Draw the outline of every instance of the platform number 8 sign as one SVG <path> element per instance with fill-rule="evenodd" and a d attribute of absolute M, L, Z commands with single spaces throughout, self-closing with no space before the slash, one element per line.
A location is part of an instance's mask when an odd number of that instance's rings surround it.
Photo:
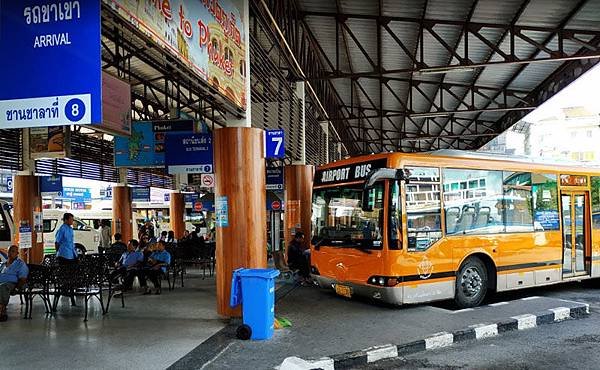
<path fill-rule="evenodd" d="M 266 158 L 285 158 L 285 136 L 283 130 L 266 130 L 265 133 L 265 148 Z"/>
<path fill-rule="evenodd" d="M 86 108 L 84 103 L 81 99 L 75 98 L 68 101 L 65 107 L 65 114 L 69 121 L 74 122 L 78 122 L 85 116 Z"/>

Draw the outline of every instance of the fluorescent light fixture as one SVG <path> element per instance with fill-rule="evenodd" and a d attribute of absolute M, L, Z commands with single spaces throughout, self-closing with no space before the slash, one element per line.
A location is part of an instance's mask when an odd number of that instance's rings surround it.
<path fill-rule="evenodd" d="M 426 112 L 424 113 L 420 113 L 410 114 L 409 117 L 414 118 L 427 118 L 444 117 L 449 116 L 454 112 Z"/>
<path fill-rule="evenodd" d="M 417 71 L 418 74 L 423 75 L 429 75 L 440 74 L 453 73 L 470 72 L 475 71 L 478 67 L 472 66 L 474 67 L 466 66 L 457 66 L 451 67 L 439 67 L 425 68 Z"/>

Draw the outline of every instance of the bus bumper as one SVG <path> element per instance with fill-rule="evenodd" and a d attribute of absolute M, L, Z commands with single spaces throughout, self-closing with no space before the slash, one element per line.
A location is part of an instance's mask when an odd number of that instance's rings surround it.
<path fill-rule="evenodd" d="M 326 289 L 335 289 L 335 285 L 338 284 L 349 287 L 353 296 L 359 296 L 396 305 L 399 305 L 403 304 L 403 287 L 381 287 L 344 282 L 342 282 L 320 275 L 311 275 L 312 279 L 317 282 L 320 287 Z"/>

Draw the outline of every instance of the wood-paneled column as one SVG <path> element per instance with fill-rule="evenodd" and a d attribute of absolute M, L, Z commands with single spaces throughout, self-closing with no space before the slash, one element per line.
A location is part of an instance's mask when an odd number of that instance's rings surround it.
<path fill-rule="evenodd" d="M 17 174 L 14 178 L 13 203 L 14 204 L 13 215 L 15 227 L 12 239 L 16 245 L 20 224 L 28 224 L 33 230 L 34 224 L 33 212 L 41 212 L 42 208 L 42 202 L 39 185 L 39 179 L 33 175 L 29 174 Z M 21 256 L 27 263 L 41 264 L 43 257 L 43 239 L 37 240 L 35 232 L 32 232 L 32 248 L 27 250 L 21 250 Z"/>
<path fill-rule="evenodd" d="M 132 211 L 132 204 L 131 189 L 125 185 L 119 185 L 114 187 L 113 188 L 113 212 L 112 229 L 113 235 L 119 232 L 122 236 L 122 240 L 126 242 L 133 238 L 138 236 L 133 236 Z"/>
<path fill-rule="evenodd" d="M 217 225 L 216 226 L 216 259 L 217 310 L 220 315 L 227 317 L 240 317 L 240 308 L 234 309 L 229 308 L 232 272 L 236 268 L 265 268 L 267 260 L 266 251 L 267 241 L 266 222 L 265 161 L 263 157 L 263 131 L 255 128 L 245 127 L 229 127 L 214 130 L 214 155 L 216 182 L 215 195 Z M 226 196 L 227 211 L 225 215 L 227 226 L 222 226 L 224 213 L 219 213 L 224 207 L 218 205 L 225 201 Z"/>
<path fill-rule="evenodd" d="M 174 233 L 177 240 L 182 239 L 185 229 L 185 223 L 184 219 L 185 215 L 185 205 L 184 194 L 180 192 L 175 192 L 170 194 L 170 228 Z"/>
<path fill-rule="evenodd" d="M 284 173 L 285 189 L 285 217 L 284 228 L 286 249 L 294 238 L 295 231 L 303 231 L 305 235 L 305 239 L 308 247 L 311 236 L 312 189 L 314 170 L 314 166 L 310 165 L 290 165 L 285 167 Z"/>

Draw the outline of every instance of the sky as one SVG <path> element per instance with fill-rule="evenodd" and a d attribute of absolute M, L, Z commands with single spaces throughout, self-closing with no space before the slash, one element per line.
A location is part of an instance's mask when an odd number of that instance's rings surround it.
<path fill-rule="evenodd" d="M 559 116 L 563 107 L 584 106 L 591 112 L 596 113 L 600 113 L 600 106 L 598 96 L 598 87 L 600 84 L 600 64 L 598 64 L 576 80 L 566 87 L 553 97 L 523 118 L 524 121 L 531 122 L 535 122 L 553 115 Z"/>

